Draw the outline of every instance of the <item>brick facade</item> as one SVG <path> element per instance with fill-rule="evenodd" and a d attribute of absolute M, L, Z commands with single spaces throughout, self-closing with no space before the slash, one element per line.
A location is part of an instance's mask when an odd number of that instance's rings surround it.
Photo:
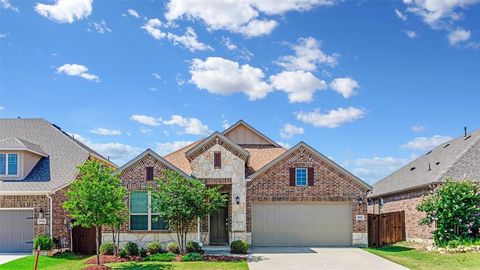
<path fill-rule="evenodd" d="M 414 241 L 430 241 L 432 238 L 433 227 L 420 225 L 420 221 L 425 215 L 425 214 L 416 210 L 416 206 L 421 202 L 423 198 L 431 193 L 433 189 L 427 188 L 423 188 L 401 193 L 390 195 L 383 197 L 383 207 L 380 206 L 380 198 L 373 198 L 369 199 L 368 212 L 374 214 L 394 212 L 401 211 L 405 211 L 405 227 L 407 240 Z"/>
<path fill-rule="evenodd" d="M 247 184 L 247 231 L 251 232 L 251 223 L 252 203 L 257 202 L 350 202 L 352 207 L 352 215 L 353 233 L 367 233 L 367 221 L 355 221 L 355 215 L 367 215 L 367 204 L 359 205 L 356 199 L 361 198 L 366 202 L 366 197 L 367 189 L 351 178 L 329 164 L 324 160 L 304 147 L 299 148 Z M 305 187 L 289 186 L 289 169 L 296 167 L 310 167 L 314 168 L 314 185 Z"/>

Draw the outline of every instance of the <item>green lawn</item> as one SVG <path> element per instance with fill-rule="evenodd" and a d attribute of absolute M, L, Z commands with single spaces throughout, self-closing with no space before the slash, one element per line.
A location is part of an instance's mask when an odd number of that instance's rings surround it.
<path fill-rule="evenodd" d="M 114 269 L 123 270 L 137 269 L 144 270 L 156 269 L 161 270 L 195 270 L 199 269 L 226 270 L 248 270 L 247 262 L 243 261 L 244 262 L 175 262 L 171 263 L 143 262 L 134 262 L 107 264 Z M 39 270 L 47 269 L 50 270 L 80 270 L 86 267 L 85 261 L 89 258 L 68 253 L 63 254 L 51 257 L 41 256 L 39 260 Z M 35 258 L 35 256 L 29 256 L 15 260 L 0 266 L 0 270 L 14 270 L 33 269 Z"/>
<path fill-rule="evenodd" d="M 365 250 L 389 260 L 397 263 L 414 270 L 430 270 L 434 269 L 439 270 L 449 270 L 472 269 L 480 269 L 480 253 L 474 253 L 441 254 L 437 252 L 424 250 L 417 245 L 406 242 L 380 248 L 365 248 Z"/>

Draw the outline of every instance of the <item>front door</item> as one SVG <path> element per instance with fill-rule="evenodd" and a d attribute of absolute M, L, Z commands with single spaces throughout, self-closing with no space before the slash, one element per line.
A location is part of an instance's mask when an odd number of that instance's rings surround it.
<path fill-rule="evenodd" d="M 228 209 L 229 208 L 225 207 L 220 209 L 214 214 L 210 215 L 210 244 L 215 245 L 215 244 L 220 245 L 228 244 Z"/>

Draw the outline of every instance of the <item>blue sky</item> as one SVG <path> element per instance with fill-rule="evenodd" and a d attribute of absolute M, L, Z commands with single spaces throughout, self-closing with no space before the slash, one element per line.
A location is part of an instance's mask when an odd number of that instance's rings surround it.
<path fill-rule="evenodd" d="M 371 184 L 400 166 L 438 144 L 462 134 L 464 125 L 471 130 L 480 128 L 480 0 L 428 1 L 336 1 L 332 0 L 234 1 L 96 1 L 86 0 L 28 1 L 0 0 L 0 117 L 42 117 L 81 139 L 120 165 L 148 147 L 164 154 L 242 119 L 287 147 L 303 140 Z"/>

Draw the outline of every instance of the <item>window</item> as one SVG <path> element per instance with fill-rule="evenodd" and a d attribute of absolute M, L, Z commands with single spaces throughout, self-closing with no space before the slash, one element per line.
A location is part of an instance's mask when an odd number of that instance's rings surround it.
<path fill-rule="evenodd" d="M 216 169 L 220 169 L 221 167 L 221 152 L 214 152 L 214 168 Z"/>
<path fill-rule="evenodd" d="M 308 179 L 307 174 L 307 168 L 296 168 L 295 171 L 295 185 L 298 186 L 307 186 Z"/>
<path fill-rule="evenodd" d="M 152 198 L 150 192 L 144 192 L 136 191 L 130 193 L 130 230 L 135 231 L 145 231 L 160 230 L 164 230 L 168 229 L 168 224 L 165 219 L 160 218 L 159 213 L 153 213 L 151 207 L 151 202 Z"/>
<path fill-rule="evenodd" d="M 154 172 L 153 167 L 146 167 L 146 180 L 150 181 L 153 180 L 154 180 Z"/>
<path fill-rule="evenodd" d="M 0 154 L 0 175 L 18 175 L 18 164 L 19 166 L 18 158 L 18 154 L 11 154 L 13 153 L 7 154 L 2 154 L 4 153 Z"/>

